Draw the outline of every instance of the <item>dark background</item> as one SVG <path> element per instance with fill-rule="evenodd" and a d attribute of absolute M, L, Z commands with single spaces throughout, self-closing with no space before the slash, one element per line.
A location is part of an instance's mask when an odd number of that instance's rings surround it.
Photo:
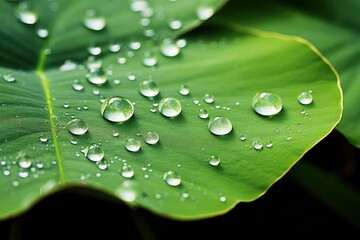
<path fill-rule="evenodd" d="M 61 192 L 43 200 L 28 211 L 17 218 L 0 222 L 0 239 L 26 240 L 31 239 L 160 239 L 191 239 L 195 237 L 199 239 L 252 239 L 260 236 L 293 239 L 299 237 L 322 237 L 327 237 L 345 239 L 359 239 L 360 227 L 355 226 L 342 217 L 334 210 L 328 207 L 298 185 L 289 177 L 292 170 L 271 187 L 267 193 L 255 201 L 248 203 L 240 203 L 228 213 L 218 217 L 197 221 L 177 221 L 164 218 L 143 209 L 134 212 L 125 205 L 115 201 L 102 200 L 88 195 L 75 194 L 76 189 L 72 189 Z M 360 150 L 350 145 L 340 133 L 334 131 L 308 152 L 301 161 L 308 161 L 335 175 L 356 188 L 360 190 L 360 179 L 359 168 Z M 135 223 L 140 221 L 141 226 L 145 228 L 140 231 Z M 144 232 L 146 236 L 141 236 L 140 232 Z"/>

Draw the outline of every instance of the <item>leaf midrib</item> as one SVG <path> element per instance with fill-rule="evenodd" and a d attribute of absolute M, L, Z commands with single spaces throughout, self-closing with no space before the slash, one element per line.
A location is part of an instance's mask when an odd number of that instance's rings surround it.
<path fill-rule="evenodd" d="M 60 152 L 59 144 L 56 132 L 56 127 L 54 111 L 52 98 L 51 95 L 49 85 L 49 81 L 45 74 L 44 69 L 46 61 L 47 56 L 46 52 L 46 48 L 42 48 L 40 52 L 39 58 L 35 71 L 36 74 L 39 78 L 41 82 L 45 95 L 47 108 L 49 115 L 50 124 L 52 135 L 57 164 L 59 170 L 60 182 L 62 184 L 65 180 L 63 167 L 62 158 Z"/>

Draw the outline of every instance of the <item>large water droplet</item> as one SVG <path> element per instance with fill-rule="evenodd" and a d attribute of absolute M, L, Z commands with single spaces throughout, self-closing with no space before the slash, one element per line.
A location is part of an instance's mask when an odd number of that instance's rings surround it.
<path fill-rule="evenodd" d="M 127 180 L 122 183 L 121 187 L 116 190 L 116 191 L 121 199 L 127 202 L 131 202 L 135 201 L 139 194 L 139 185 L 135 182 Z"/>
<path fill-rule="evenodd" d="M 304 92 L 300 93 L 297 97 L 297 98 L 300 104 L 307 105 L 312 103 L 313 99 L 313 97 L 311 93 L 309 92 Z"/>
<path fill-rule="evenodd" d="M 173 171 L 168 171 L 164 173 L 163 178 L 168 185 L 173 186 L 177 186 L 181 184 L 181 178 L 179 174 L 177 172 Z"/>
<path fill-rule="evenodd" d="M 83 22 L 86 28 L 91 29 L 89 30 L 99 31 L 105 28 L 106 24 L 106 19 L 103 17 L 98 15 L 95 10 L 91 9 L 86 12 Z"/>
<path fill-rule="evenodd" d="M 124 178 L 129 178 L 133 177 L 135 173 L 133 169 L 130 165 L 123 165 L 120 171 L 121 176 L 126 177 Z"/>
<path fill-rule="evenodd" d="M 102 149 L 96 144 L 92 144 L 86 149 L 85 150 L 85 156 L 91 161 L 96 162 L 101 161 L 104 157 L 104 153 Z"/>
<path fill-rule="evenodd" d="M 282 109 L 282 101 L 280 97 L 276 94 L 269 92 L 260 92 L 256 94 L 255 94 L 252 100 L 252 106 L 255 112 L 256 112 L 261 115 L 266 116 L 272 116 L 279 113 Z"/>
<path fill-rule="evenodd" d="M 225 135 L 231 132 L 232 130 L 232 125 L 231 121 L 227 118 L 222 116 L 215 116 L 209 120 L 208 127 L 210 131 L 211 132 L 216 135 Z"/>
<path fill-rule="evenodd" d="M 171 39 L 164 39 L 160 47 L 161 53 L 165 56 L 169 57 L 173 57 L 177 56 L 180 52 L 180 49 L 175 42 Z"/>
<path fill-rule="evenodd" d="M 144 137 L 144 141 L 148 144 L 152 145 L 157 143 L 159 140 L 159 135 L 155 132 L 147 132 L 145 136 Z"/>
<path fill-rule="evenodd" d="M 119 123 L 124 122 L 128 120 L 133 116 L 134 112 L 134 107 L 132 103 L 127 99 L 122 97 L 116 96 L 108 98 L 104 101 L 101 107 L 101 113 L 103 117 L 112 122 L 117 122 Z"/>
<path fill-rule="evenodd" d="M 161 99 L 158 105 L 158 108 L 162 115 L 166 116 L 167 117 L 175 117 L 179 115 L 181 113 L 182 109 L 181 103 L 175 98 L 169 97 Z"/>
<path fill-rule="evenodd" d="M 21 151 L 17 154 L 16 158 L 18 162 L 18 166 L 25 169 L 30 168 L 31 164 L 32 166 L 32 161 L 28 158 L 25 152 Z"/>
<path fill-rule="evenodd" d="M 20 2 L 16 10 L 16 16 L 22 23 L 29 24 L 31 25 L 36 23 L 38 20 L 38 16 L 32 11 L 31 7 L 28 2 L 22 1 L 24 2 Z"/>
<path fill-rule="evenodd" d="M 214 13 L 214 9 L 210 7 L 205 6 L 201 6 L 203 7 L 198 8 L 197 13 L 198 18 L 201 20 L 206 20 L 210 18 Z"/>
<path fill-rule="evenodd" d="M 2 76 L 5 81 L 7 82 L 11 82 L 12 83 L 16 81 L 15 77 L 10 73 L 9 74 L 5 74 Z"/>
<path fill-rule="evenodd" d="M 220 163 L 220 158 L 217 156 L 213 155 L 209 157 L 208 161 L 211 166 L 218 166 Z"/>
<path fill-rule="evenodd" d="M 85 134 L 88 130 L 88 126 L 86 122 L 84 120 L 77 118 L 75 118 L 68 122 L 67 127 L 68 131 L 73 134 L 76 135 L 81 135 Z"/>
<path fill-rule="evenodd" d="M 139 91 L 143 96 L 148 97 L 154 97 L 159 94 L 159 89 L 156 83 L 150 80 L 146 80 L 142 82 L 139 87 Z"/>
<path fill-rule="evenodd" d="M 134 152 L 138 152 L 140 150 L 141 146 L 141 145 L 140 141 L 135 138 L 131 137 L 127 139 L 125 143 L 125 148 L 129 151 Z"/>

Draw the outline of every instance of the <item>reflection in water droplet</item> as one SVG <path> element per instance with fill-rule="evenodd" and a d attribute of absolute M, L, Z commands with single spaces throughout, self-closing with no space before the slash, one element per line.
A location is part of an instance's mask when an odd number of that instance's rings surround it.
<path fill-rule="evenodd" d="M 128 151 L 133 152 L 138 152 L 140 150 L 141 146 L 141 145 L 140 141 L 135 138 L 131 137 L 127 139 L 125 143 L 125 147 Z"/>
<path fill-rule="evenodd" d="M 232 125 L 231 121 L 227 118 L 222 116 L 215 116 L 209 120 L 208 127 L 211 132 L 216 135 L 225 135 L 231 132 L 232 130 Z"/>
<path fill-rule="evenodd" d="M 180 49 L 175 42 L 171 39 L 164 39 L 160 47 L 161 53 L 165 56 L 169 57 L 173 57 L 177 56 L 180 52 Z"/>
<path fill-rule="evenodd" d="M 120 171 L 121 176 L 122 176 L 126 178 L 131 178 L 133 177 L 135 173 L 133 169 L 130 165 L 123 165 Z"/>
<path fill-rule="evenodd" d="M 272 116 L 279 113 L 282 109 L 282 102 L 281 98 L 277 95 L 273 93 L 267 92 L 260 92 L 256 94 L 255 94 L 252 100 L 252 106 L 255 112 L 256 112 L 261 115 L 266 116 Z"/>
<path fill-rule="evenodd" d="M 100 16 L 98 16 L 95 10 L 91 9 L 87 11 L 86 12 L 85 17 L 83 21 L 83 25 L 84 24 L 86 28 L 91 29 L 89 30 L 99 31 L 105 28 L 106 24 L 106 20 L 104 17 Z"/>
<path fill-rule="evenodd" d="M 158 88 L 156 83 L 150 80 L 144 80 L 139 86 L 139 91 L 143 96 L 148 97 L 155 97 L 159 92 L 159 88 Z"/>
<path fill-rule="evenodd" d="M 207 110 L 205 109 L 199 109 L 199 110 L 198 114 L 199 118 L 203 119 L 207 119 L 209 116 L 209 114 Z"/>
<path fill-rule="evenodd" d="M 68 131 L 74 135 L 81 135 L 85 134 L 88 130 L 88 126 L 86 122 L 84 120 L 77 118 L 75 118 L 68 122 L 67 127 Z"/>
<path fill-rule="evenodd" d="M 122 97 L 116 96 L 108 98 L 104 101 L 101 107 L 101 113 L 103 117 L 112 122 L 117 122 L 119 123 L 124 122 L 128 120 L 133 116 L 134 112 L 134 107 L 132 103 L 127 99 Z"/>
<path fill-rule="evenodd" d="M 85 156 L 91 161 L 96 162 L 101 161 L 104 157 L 104 153 L 102 149 L 96 144 L 93 144 L 89 146 L 89 147 L 85 149 Z"/>
<path fill-rule="evenodd" d="M 181 113 L 182 109 L 181 103 L 175 98 L 169 97 L 161 99 L 158 105 L 158 108 L 162 115 L 163 115 L 170 118 L 178 116 Z"/>
<path fill-rule="evenodd" d="M 173 186 L 177 186 L 181 184 L 181 178 L 179 174 L 177 172 L 173 171 L 168 171 L 164 173 L 163 178 L 168 185 Z"/>
<path fill-rule="evenodd" d="M 144 137 L 144 141 L 148 144 L 152 145 L 158 143 L 159 139 L 159 135 L 155 132 L 147 132 L 145 136 Z"/>
<path fill-rule="evenodd" d="M 22 2 L 20 2 L 16 10 L 16 16 L 22 23 L 29 24 L 31 25 L 36 23 L 38 21 L 38 17 L 32 10 L 28 2 L 24 1 Z"/>
<path fill-rule="evenodd" d="M 300 93 L 297 97 L 297 98 L 300 104 L 307 105 L 312 103 L 313 99 L 313 97 L 311 93 L 309 92 L 304 92 Z"/>
<path fill-rule="evenodd" d="M 208 160 L 209 164 L 212 166 L 218 166 L 220 163 L 220 158 L 218 156 L 212 155 L 214 156 L 210 156 Z"/>

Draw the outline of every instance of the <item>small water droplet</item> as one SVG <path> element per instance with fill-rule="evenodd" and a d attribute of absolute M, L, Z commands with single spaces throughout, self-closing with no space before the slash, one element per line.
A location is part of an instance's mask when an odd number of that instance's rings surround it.
<path fill-rule="evenodd" d="M 102 104 L 101 109 L 101 113 L 103 117 L 112 122 L 117 122 L 119 123 L 124 122 L 128 120 L 133 116 L 134 112 L 134 107 L 132 103 L 127 99 L 122 97 L 117 96 L 113 96 L 105 100 Z"/>
<path fill-rule="evenodd" d="M 198 117 L 202 119 L 207 119 L 209 116 L 209 114 L 207 110 L 205 109 L 199 109 L 198 113 Z"/>
<path fill-rule="evenodd" d="M 253 148 L 257 150 L 261 150 L 263 147 L 263 146 L 262 142 L 258 140 L 254 140 L 252 144 Z"/>
<path fill-rule="evenodd" d="M 170 97 L 166 97 L 166 98 L 161 99 L 159 103 L 158 108 L 162 115 L 163 115 L 170 118 L 178 116 L 181 113 L 182 109 L 181 103 L 175 98 Z"/>
<path fill-rule="evenodd" d="M 146 80 L 141 83 L 140 83 L 139 87 L 139 91 L 143 96 L 148 97 L 154 97 L 158 95 L 159 91 L 159 89 L 157 85 L 154 81 L 148 80 Z"/>
<path fill-rule="evenodd" d="M 130 203 L 131 202 L 135 201 L 139 194 L 139 185 L 135 182 L 127 180 L 126 179 L 116 191 L 119 197 L 123 200 Z"/>
<path fill-rule="evenodd" d="M 96 56 L 101 54 L 102 50 L 101 47 L 97 46 L 90 45 L 92 46 L 89 46 L 87 50 L 89 51 L 87 52 L 93 56 Z"/>
<path fill-rule="evenodd" d="M 148 2 L 144 0 L 132 0 L 130 7 L 133 12 L 141 12 L 148 8 Z"/>
<path fill-rule="evenodd" d="M 103 70 L 102 68 L 98 69 L 91 69 L 86 75 L 87 80 L 91 83 L 97 85 L 101 85 L 107 82 L 108 79 L 106 74 Z"/>
<path fill-rule="evenodd" d="M 68 71 L 73 70 L 77 68 L 78 64 L 70 60 L 65 60 L 64 62 L 59 68 L 60 71 Z"/>
<path fill-rule="evenodd" d="M 121 47 L 122 46 L 118 43 L 111 43 L 109 46 L 109 51 L 115 53 L 120 51 Z"/>
<path fill-rule="evenodd" d="M 205 94 L 203 97 L 203 98 L 206 103 L 210 103 L 209 104 L 214 102 L 214 96 L 210 94 Z"/>
<path fill-rule="evenodd" d="M 3 77 L 3 81 L 4 80 L 7 82 L 12 83 L 16 81 L 15 76 L 14 78 L 13 74 L 9 73 L 10 74 L 5 74 L 1 77 Z"/>
<path fill-rule="evenodd" d="M 243 134 L 241 134 L 239 138 L 241 141 L 245 141 L 246 140 L 246 136 Z"/>
<path fill-rule="evenodd" d="M 119 132 L 115 130 L 113 131 L 112 132 L 112 136 L 114 137 L 118 137 L 119 136 Z"/>
<path fill-rule="evenodd" d="M 128 46 L 130 46 L 128 47 L 132 50 L 137 50 L 141 48 L 141 42 L 137 41 L 131 41 Z"/>
<path fill-rule="evenodd" d="M 147 132 L 144 137 L 144 141 L 148 144 L 153 145 L 157 143 L 158 143 L 159 139 L 159 135 L 155 132 Z"/>
<path fill-rule="evenodd" d="M 20 151 L 17 156 L 16 158 L 18 162 L 18 166 L 22 168 L 27 169 L 31 167 L 32 163 L 32 161 L 27 157 L 25 152 Z"/>
<path fill-rule="evenodd" d="M 226 197 L 224 196 L 220 196 L 219 199 L 220 202 L 226 202 Z"/>
<path fill-rule="evenodd" d="M 125 143 L 125 147 L 128 151 L 133 152 L 138 152 L 140 150 L 141 146 L 141 145 L 140 141 L 135 138 L 131 137 L 127 139 Z"/>
<path fill-rule="evenodd" d="M 190 89 L 185 85 L 181 85 L 179 89 L 179 93 L 184 96 L 189 95 L 190 91 Z"/>
<path fill-rule="evenodd" d="M 123 165 L 120 171 L 121 176 L 125 177 L 126 178 L 131 178 L 133 177 L 135 173 L 132 167 L 130 166 L 132 165 Z"/>
<path fill-rule="evenodd" d="M 173 186 L 177 186 L 181 184 L 181 178 L 179 174 L 177 172 L 173 171 L 168 171 L 164 173 L 163 178 L 168 185 Z"/>
<path fill-rule="evenodd" d="M 271 141 L 267 141 L 265 144 L 266 147 L 269 148 L 273 147 L 273 142 Z"/>
<path fill-rule="evenodd" d="M 101 161 L 104 157 L 104 153 L 102 149 L 96 144 L 92 144 L 84 150 L 85 152 L 85 156 L 91 161 L 96 162 Z"/>
<path fill-rule="evenodd" d="M 175 30 L 177 30 L 181 28 L 182 26 L 182 22 L 179 20 L 171 20 L 169 23 L 169 25 L 170 29 Z"/>
<path fill-rule="evenodd" d="M 289 141 L 293 138 L 290 136 L 289 136 L 285 138 L 287 139 L 285 140 Z"/>
<path fill-rule="evenodd" d="M 218 166 L 220 163 L 220 158 L 217 156 L 213 155 L 209 157 L 208 161 L 211 166 Z"/>
<path fill-rule="evenodd" d="M 209 120 L 208 127 L 210 131 L 211 132 L 216 135 L 225 135 L 231 132 L 232 130 L 232 125 L 231 121 L 227 118 L 222 116 L 215 116 Z"/>
<path fill-rule="evenodd" d="M 199 19 L 204 21 L 205 20 L 209 19 L 214 13 L 214 9 L 210 7 L 206 6 L 201 6 L 203 7 L 198 8 L 197 13 L 197 15 Z"/>
<path fill-rule="evenodd" d="M 180 52 L 180 49 L 175 42 L 171 39 L 164 39 L 160 47 L 161 53 L 165 56 L 169 57 L 173 57 L 177 56 Z"/>
<path fill-rule="evenodd" d="M 18 176 L 21 178 L 27 178 L 29 176 L 29 172 L 24 170 L 20 170 L 18 173 Z"/>
<path fill-rule="evenodd" d="M 47 136 L 45 134 L 41 134 L 39 137 L 39 141 L 42 143 L 46 143 L 48 140 Z"/>
<path fill-rule="evenodd" d="M 186 39 L 179 39 L 176 41 L 176 45 L 180 48 L 182 48 L 186 47 L 187 43 Z"/>
<path fill-rule="evenodd" d="M 71 138 L 70 140 L 69 138 L 69 142 L 74 145 L 77 145 L 78 143 L 79 142 L 75 139 Z"/>
<path fill-rule="evenodd" d="M 119 57 L 117 60 L 118 63 L 122 65 L 126 63 L 126 61 L 127 61 L 125 57 Z"/>
<path fill-rule="evenodd" d="M 311 93 L 309 92 L 304 92 L 300 93 L 297 97 L 297 98 L 300 104 L 305 105 L 311 104 L 313 100 L 313 97 Z"/>
<path fill-rule="evenodd" d="M 132 81 L 136 80 L 136 78 L 135 74 L 131 73 L 129 73 L 127 77 L 128 77 L 128 80 Z"/>
<path fill-rule="evenodd" d="M 256 112 L 261 115 L 266 116 L 272 116 L 278 114 L 282 109 L 282 101 L 280 97 L 276 94 L 268 92 L 260 92 L 256 94 L 255 94 L 252 100 L 252 106 L 255 112 Z"/>
<path fill-rule="evenodd" d="M 74 90 L 78 91 L 82 91 L 84 88 L 84 87 L 78 80 L 74 80 L 73 85 L 72 86 Z"/>
<path fill-rule="evenodd" d="M 25 1 L 21 2 L 20 2 L 16 10 L 16 16 L 22 23 L 26 24 L 30 24 L 30 25 L 34 24 L 38 21 L 38 17 L 33 11 L 29 3 Z"/>
<path fill-rule="evenodd" d="M 102 170 L 106 170 L 108 168 L 108 164 L 106 160 L 99 160 L 101 161 L 97 161 L 96 164 L 98 168 L 98 169 Z"/>
<path fill-rule="evenodd" d="M 149 52 L 147 52 L 144 54 L 143 63 L 144 65 L 148 67 L 152 67 L 156 65 L 157 63 L 157 59 L 154 55 L 153 57 Z"/>
<path fill-rule="evenodd" d="M 68 122 L 67 127 L 68 131 L 74 135 L 81 135 L 85 134 L 88 130 L 88 126 L 86 122 L 84 120 L 77 118 L 75 118 Z"/>
<path fill-rule="evenodd" d="M 47 38 L 49 34 L 49 31 L 47 29 L 43 28 L 38 28 L 36 32 L 38 36 L 38 37 L 43 38 Z"/>
<path fill-rule="evenodd" d="M 87 10 L 83 21 L 84 26 L 90 30 L 99 31 L 105 28 L 106 26 L 106 19 L 103 17 L 98 15 L 96 11 L 92 9 L 88 9 L 90 10 Z"/>

